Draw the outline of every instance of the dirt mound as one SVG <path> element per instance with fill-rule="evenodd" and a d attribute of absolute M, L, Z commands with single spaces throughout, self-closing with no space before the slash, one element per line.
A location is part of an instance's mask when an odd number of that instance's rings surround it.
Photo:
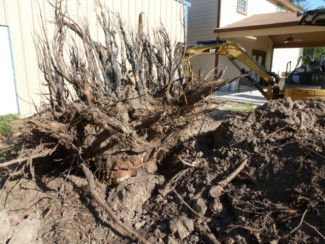
<path fill-rule="evenodd" d="M 204 160 L 196 158 L 199 163 L 199 168 L 189 168 L 182 171 L 167 184 L 150 204 L 151 208 L 148 212 L 155 217 L 153 222 L 147 230 L 154 230 L 158 232 L 155 236 L 154 242 L 185 243 L 192 243 L 209 241 L 217 242 L 211 238 L 211 233 L 220 241 L 227 243 L 271 243 L 294 241 L 301 243 L 320 243 L 324 242 L 325 226 L 325 154 L 325 146 L 323 142 L 325 138 L 325 105 L 324 100 L 312 100 L 305 103 L 288 100 L 270 101 L 247 116 L 239 116 L 222 123 L 214 132 L 196 140 L 196 149 L 201 147 Z M 232 173 L 246 158 L 249 164 L 229 183 L 220 188 L 220 183 Z M 214 139 L 212 145 L 211 135 Z"/>
<path fill-rule="evenodd" d="M 203 117 L 195 122 L 189 130 L 201 131 L 197 137 L 188 137 L 170 153 L 160 165 L 157 174 L 150 174 L 143 169 L 138 172 L 137 176 L 129 178 L 118 185 L 102 189 L 108 204 L 122 223 L 131 227 L 150 243 L 323 243 L 325 239 L 325 147 L 323 142 L 325 138 L 325 100 L 313 100 L 303 103 L 287 99 L 270 102 L 247 114 L 234 112 L 225 113 L 213 112 L 209 118 Z M 16 234 L 26 228 L 28 221 L 33 220 L 36 226 L 30 234 L 30 243 L 54 242 L 59 243 L 82 243 L 107 241 L 113 243 L 131 243 L 132 241 L 115 230 L 107 213 L 99 210 L 98 205 L 89 194 L 87 180 L 72 175 L 64 176 L 57 178 L 44 177 L 48 190 L 41 191 L 32 180 L 8 181 L 2 191 L 4 209 L 0 210 L 0 219 L 3 227 L 0 237 L 9 243 L 22 237 Z"/>

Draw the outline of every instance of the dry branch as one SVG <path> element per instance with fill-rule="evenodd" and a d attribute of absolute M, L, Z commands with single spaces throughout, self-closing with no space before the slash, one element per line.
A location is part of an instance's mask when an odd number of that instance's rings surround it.
<path fill-rule="evenodd" d="M 221 187 L 224 188 L 239 174 L 245 167 L 248 163 L 248 159 L 245 159 L 232 173 L 223 180 L 217 184 Z"/>
<path fill-rule="evenodd" d="M 314 226 L 305 221 L 302 222 L 311 228 L 324 240 L 325 240 L 325 236 Z"/>
<path fill-rule="evenodd" d="M 295 232 L 300 228 L 304 221 L 305 217 L 306 213 L 307 215 L 308 209 L 306 209 L 302 215 L 302 216 L 299 223 L 295 228 L 291 230 L 289 234 L 284 237 L 287 237 Z"/>
<path fill-rule="evenodd" d="M 181 201 L 189 210 L 200 218 L 201 218 L 202 222 L 203 222 L 203 226 L 198 226 L 198 230 L 199 228 L 201 232 L 209 242 L 209 243 L 216 244 L 220 244 L 220 243 L 212 232 L 207 223 L 204 217 L 205 216 L 203 216 L 197 212 L 192 208 L 186 202 L 181 196 L 174 188 L 173 191 Z"/>
<path fill-rule="evenodd" d="M 32 152 L 31 155 L 26 157 L 14 159 L 0 164 L 0 168 L 3 168 L 8 167 L 13 165 L 18 164 L 25 162 L 26 162 L 33 159 L 45 157 L 49 155 L 53 150 L 54 149 L 44 149 L 42 152 L 34 154 Z"/>
<path fill-rule="evenodd" d="M 224 188 L 240 173 L 245 167 L 248 163 L 248 159 L 245 159 L 236 169 L 223 180 L 218 183 L 218 184 L 210 189 L 210 195 L 215 198 L 217 199 L 221 196 L 224 191 Z"/>

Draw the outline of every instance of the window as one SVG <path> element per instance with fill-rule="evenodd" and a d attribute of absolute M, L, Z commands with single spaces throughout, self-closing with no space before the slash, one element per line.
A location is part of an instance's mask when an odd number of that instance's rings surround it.
<path fill-rule="evenodd" d="M 247 14 L 247 4 L 248 0 L 237 0 L 237 11 L 240 13 Z"/>

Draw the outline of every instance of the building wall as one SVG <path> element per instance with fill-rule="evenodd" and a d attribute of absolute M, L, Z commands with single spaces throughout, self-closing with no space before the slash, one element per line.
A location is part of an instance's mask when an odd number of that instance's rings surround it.
<path fill-rule="evenodd" d="M 9 26 L 11 36 L 13 53 L 13 59 L 15 70 L 19 108 L 21 115 L 29 115 L 35 113 L 35 106 L 39 107 L 44 100 L 40 94 L 46 92 L 43 82 L 43 78 L 38 69 L 38 65 L 37 56 L 33 39 L 36 35 L 36 33 L 40 33 L 41 14 L 47 23 L 46 27 L 50 33 L 53 27 L 49 22 L 53 19 L 53 10 L 49 5 L 47 0 L 42 0 L 38 1 L 32 0 L 0 0 L 0 25 L 4 25 Z M 173 0 L 106 0 L 105 2 L 111 11 L 118 13 L 124 20 L 125 24 L 130 26 L 130 29 L 137 28 L 139 14 L 144 11 L 148 30 L 159 27 L 162 23 L 175 41 L 184 41 L 184 21 L 185 5 L 179 1 Z M 81 21 L 87 21 L 90 26 L 91 34 L 100 40 L 103 36 L 98 27 L 93 1 L 68 0 L 67 8 L 72 18 L 76 18 Z"/>
<path fill-rule="evenodd" d="M 269 0 L 248 0 L 247 14 L 244 14 L 237 12 L 237 0 L 218 0 L 221 1 L 221 8 L 220 27 L 223 27 L 227 25 L 243 19 L 252 15 L 259 14 L 270 13 L 279 11 L 278 6 L 278 5 L 275 1 Z M 284 11 L 288 11 L 285 9 L 281 10 Z"/>
<path fill-rule="evenodd" d="M 190 9 L 188 15 L 188 44 L 196 44 L 196 41 L 203 40 L 214 40 L 215 38 L 213 31 L 216 27 L 217 23 L 218 4 L 218 0 L 204 0 L 206 1 L 198 0 L 191 0 L 192 5 Z M 210 71 L 214 69 L 215 65 L 215 61 L 216 57 L 213 55 L 199 55 L 192 58 L 191 61 L 193 65 L 195 75 L 196 73 L 197 75 L 200 69 L 203 75 L 207 75 Z"/>
<path fill-rule="evenodd" d="M 255 14 L 260 14 L 267 13 L 276 12 L 277 7 L 278 6 L 274 4 L 274 2 L 266 0 L 259 0 L 257 1 L 253 0 L 248 0 L 247 13 L 246 15 L 241 13 L 237 12 L 237 0 L 221 0 L 221 10 L 220 27 L 226 26 L 227 25 L 238 21 Z"/>

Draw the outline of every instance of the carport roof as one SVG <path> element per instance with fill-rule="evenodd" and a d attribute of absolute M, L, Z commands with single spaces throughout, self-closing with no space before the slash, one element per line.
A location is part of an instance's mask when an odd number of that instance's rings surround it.
<path fill-rule="evenodd" d="M 274 48 L 299 47 L 316 47 L 325 46 L 325 26 L 311 26 L 297 25 L 303 16 L 299 16 L 294 12 L 278 12 L 276 13 L 260 14 L 251 16 L 239 21 L 221 28 L 216 28 L 214 31 L 219 38 L 235 38 L 249 36 L 267 36 L 273 44 Z M 293 41 L 286 42 L 288 37 L 292 37 Z"/>

